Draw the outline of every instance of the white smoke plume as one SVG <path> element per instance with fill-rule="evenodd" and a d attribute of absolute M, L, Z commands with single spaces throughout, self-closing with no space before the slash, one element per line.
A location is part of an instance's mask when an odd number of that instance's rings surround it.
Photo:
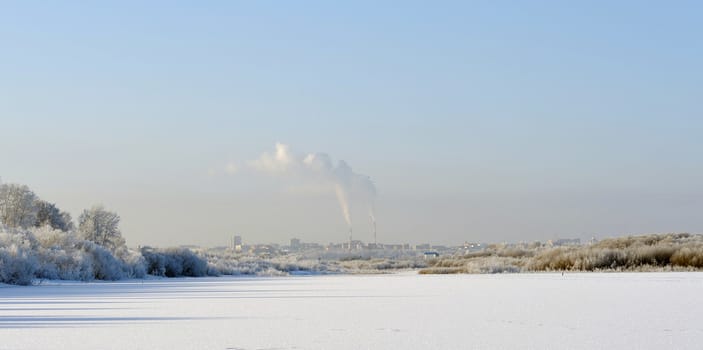
<path fill-rule="evenodd" d="M 276 143 L 275 152 L 262 154 L 258 159 L 249 163 L 252 168 L 258 171 L 280 176 L 295 176 L 302 177 L 311 182 L 332 185 L 340 205 L 343 217 L 351 229 L 352 223 L 350 205 L 350 198 L 352 194 L 359 196 L 368 202 L 371 217 L 373 218 L 373 203 L 376 196 L 375 184 L 368 176 L 356 173 L 352 169 L 345 161 L 341 160 L 335 164 L 330 156 L 324 153 L 310 153 L 304 156 L 297 156 L 292 153 L 288 144 Z"/>
<path fill-rule="evenodd" d="M 339 184 L 335 184 L 335 192 L 340 205 L 341 210 L 346 222 L 348 226 L 351 226 L 351 217 L 349 205 L 348 197 L 345 190 Z"/>
<path fill-rule="evenodd" d="M 233 175 L 237 173 L 239 170 L 239 169 L 235 163 L 231 162 L 226 165 L 224 170 L 225 174 L 229 175 Z"/>
<path fill-rule="evenodd" d="M 250 162 L 251 166 L 255 169 L 264 172 L 276 174 L 282 174 L 292 170 L 296 165 L 295 159 L 291 153 L 289 146 L 281 143 L 276 143 L 275 147 L 276 149 L 274 154 L 265 153 L 257 160 Z"/>

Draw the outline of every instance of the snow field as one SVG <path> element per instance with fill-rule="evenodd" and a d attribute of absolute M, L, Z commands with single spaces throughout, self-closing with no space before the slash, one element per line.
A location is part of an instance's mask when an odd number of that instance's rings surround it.
<path fill-rule="evenodd" d="M 629 349 L 699 349 L 703 339 L 701 292 L 703 288 L 703 273 L 624 273 L 461 275 L 421 275 L 404 273 L 392 275 L 358 276 L 322 276 L 255 278 L 232 277 L 167 279 L 108 282 L 51 282 L 32 287 L 0 286 L 0 349 L 336 349 L 585 349 L 606 348 Z"/>

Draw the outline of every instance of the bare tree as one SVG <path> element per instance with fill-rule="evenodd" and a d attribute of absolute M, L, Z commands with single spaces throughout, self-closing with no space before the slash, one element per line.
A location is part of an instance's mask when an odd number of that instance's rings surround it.
<path fill-rule="evenodd" d="M 82 238 L 92 241 L 113 251 L 119 247 L 124 246 L 125 242 L 118 227 L 120 218 L 116 213 L 105 210 L 102 205 L 96 205 L 89 209 L 84 210 L 79 219 L 79 224 L 78 231 Z"/>
<path fill-rule="evenodd" d="M 15 184 L 0 184 L 0 222 L 10 227 L 19 227 L 26 228 L 32 226 L 36 223 L 38 209 L 36 205 L 37 197 L 27 186 Z"/>

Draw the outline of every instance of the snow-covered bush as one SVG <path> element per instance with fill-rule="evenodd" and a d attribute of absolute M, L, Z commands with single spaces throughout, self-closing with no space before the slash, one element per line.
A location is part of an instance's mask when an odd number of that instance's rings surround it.
<path fill-rule="evenodd" d="M 84 240 L 84 241 L 79 242 L 78 247 L 87 254 L 85 258 L 90 259 L 92 263 L 94 278 L 101 280 L 118 280 L 123 278 L 122 263 L 107 249 L 93 242 Z"/>
<path fill-rule="evenodd" d="M 209 270 L 207 261 L 197 255 L 190 250 L 185 248 L 173 248 L 161 249 L 143 248 L 141 252 L 146 262 L 147 272 L 153 275 L 171 277 L 179 277 L 183 276 L 196 277 L 206 276 Z"/>
<path fill-rule="evenodd" d="M 703 268 L 703 245 L 695 245 L 697 246 L 685 247 L 679 250 L 672 255 L 670 259 L 672 265 L 677 266 L 685 266 L 697 268 Z"/>
<path fill-rule="evenodd" d="M 132 278 L 141 278 L 146 276 L 146 262 L 139 252 L 132 251 L 123 246 L 118 248 L 114 253 L 106 248 L 96 243 L 78 238 L 73 232 L 66 232 L 47 226 L 27 228 L 10 228 L 0 224 L 0 282 L 15 284 L 30 284 L 33 278 L 43 279 L 81 280 L 86 281 L 95 279 L 110 280 L 115 280 L 127 277 Z"/>
<path fill-rule="evenodd" d="M 124 246 L 122 246 L 115 251 L 115 255 L 122 263 L 122 269 L 125 277 L 132 278 L 144 278 L 147 274 L 147 264 L 146 259 L 142 256 L 140 252 L 131 250 Z"/>
<path fill-rule="evenodd" d="M 31 230 L 37 242 L 37 247 L 33 250 L 39 262 L 39 267 L 36 273 L 36 278 L 47 279 L 84 280 L 92 280 L 94 276 L 92 260 L 85 251 L 79 250 L 77 246 L 80 241 L 71 233 L 53 229 L 48 226 L 44 226 Z"/>
<path fill-rule="evenodd" d="M 26 285 L 31 284 L 34 277 L 34 274 L 38 267 L 38 263 L 35 257 L 29 251 L 22 247 L 15 244 L 13 244 L 8 247 L 0 247 L 0 282 L 11 284 Z"/>
<path fill-rule="evenodd" d="M 539 244 L 517 247 L 505 245 L 491 245 L 480 251 L 434 259 L 428 262 L 429 267 L 420 272 L 425 273 L 492 273 L 534 271 L 601 271 L 605 270 L 624 271 L 663 271 L 703 269 L 703 235 L 695 235 L 684 233 L 677 234 L 660 234 L 611 238 L 589 245 L 554 247 L 547 247 Z"/>
<path fill-rule="evenodd" d="M 593 245 L 569 247 L 562 247 L 544 250 L 535 255 L 531 260 L 528 266 L 528 270 L 539 271 L 570 270 L 586 271 L 605 270 L 657 270 L 663 267 L 676 267 L 699 268 L 703 267 L 703 239 L 702 235 L 681 234 L 665 234 L 619 237 L 604 240 Z"/>
<path fill-rule="evenodd" d="M 394 251 L 378 251 L 358 252 L 351 256 L 348 252 L 333 252 L 313 251 L 301 252 L 264 256 L 236 253 L 230 251 L 210 250 L 201 255 L 207 259 L 209 272 L 212 275 L 258 275 L 269 276 L 273 275 L 351 273 L 383 273 L 393 270 L 418 268 L 427 266 L 425 262 L 413 252 L 406 253 Z"/>

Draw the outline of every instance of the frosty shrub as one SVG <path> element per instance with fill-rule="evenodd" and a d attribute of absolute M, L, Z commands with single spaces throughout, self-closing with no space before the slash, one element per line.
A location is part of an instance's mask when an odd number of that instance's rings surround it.
<path fill-rule="evenodd" d="M 438 259 L 433 259 L 428 262 L 429 267 L 419 271 L 423 274 L 438 274 L 461 273 L 475 273 L 484 274 L 507 273 L 514 273 L 521 272 L 525 263 L 526 259 L 494 254 L 488 255 L 473 255 L 472 259 L 464 256 L 458 257 L 449 257 Z"/>
<path fill-rule="evenodd" d="M 145 258 L 138 251 L 131 250 L 124 246 L 117 248 L 114 254 L 122 263 L 122 268 L 124 276 L 128 278 L 144 278 L 147 274 L 147 263 Z"/>
<path fill-rule="evenodd" d="M 665 267 L 677 267 L 700 268 L 703 257 L 703 250 L 699 248 L 703 243 L 703 236 L 683 233 L 681 234 L 665 234 L 621 237 L 604 240 L 593 245 L 564 248 L 547 249 L 537 254 L 530 262 L 528 268 L 535 271 L 572 270 L 585 271 L 608 270 L 656 270 Z"/>
<path fill-rule="evenodd" d="M 88 254 L 83 257 L 92 261 L 92 268 L 95 279 L 104 280 L 118 280 L 124 277 L 122 266 L 122 262 L 117 259 L 109 250 L 91 241 L 84 241 L 77 243 L 81 250 Z"/>
<path fill-rule="evenodd" d="M 86 264 L 84 255 L 87 253 L 77 249 L 78 239 L 71 233 L 54 229 L 49 226 L 43 226 L 32 230 L 32 232 L 37 242 L 34 252 L 39 262 L 39 267 L 36 273 L 36 278 L 47 279 L 80 280 L 92 280 L 94 277 L 92 265 Z"/>
<path fill-rule="evenodd" d="M 206 276 L 208 273 L 208 265 L 207 261 L 200 257 L 189 249 L 183 248 L 178 248 L 156 249 L 145 247 L 141 251 L 146 263 L 147 272 L 153 275 L 171 277 L 179 277 L 183 276 L 196 277 Z"/>
<path fill-rule="evenodd" d="M 459 267 L 429 267 L 431 268 L 426 268 L 419 271 L 418 273 L 421 274 L 456 274 L 469 273 L 466 269 Z"/>
<path fill-rule="evenodd" d="M 483 250 L 428 260 L 429 267 L 422 273 L 492 273 L 534 271 L 657 271 L 703 269 L 703 235 L 694 235 L 686 233 L 660 234 L 611 238 L 589 245 L 549 247 L 538 244 L 509 245 L 501 244 L 490 245 Z"/>
<path fill-rule="evenodd" d="M 146 276 L 146 262 L 140 254 L 123 247 L 118 248 L 114 253 L 96 243 L 78 238 L 74 233 L 54 229 L 48 225 L 40 227 L 34 227 L 27 229 L 13 229 L 0 225 L 0 282 L 15 284 L 29 284 L 33 278 L 43 279 L 80 280 L 87 281 L 95 279 L 110 280 L 115 280 L 127 277 L 140 278 Z"/>
<path fill-rule="evenodd" d="M 30 285 L 34 277 L 34 273 L 38 267 L 38 263 L 35 258 L 24 249 L 14 244 L 6 248 L 4 247 L 0 248 L 0 282 L 4 283 L 22 285 Z"/>
<path fill-rule="evenodd" d="M 203 256 L 207 259 L 209 275 L 251 275 L 268 276 L 298 274 L 368 273 L 385 273 L 395 270 L 420 268 L 427 266 L 423 258 L 418 257 L 416 252 L 411 252 L 404 256 L 402 252 L 392 251 L 365 251 L 352 253 L 346 252 L 309 251 L 262 256 L 237 253 L 229 251 L 219 251 L 211 250 L 205 252 Z"/>
<path fill-rule="evenodd" d="M 677 266 L 683 266 L 696 268 L 700 269 L 703 268 L 703 245 L 696 245 L 698 246 L 684 247 L 674 253 L 670 258 L 672 265 Z"/>

